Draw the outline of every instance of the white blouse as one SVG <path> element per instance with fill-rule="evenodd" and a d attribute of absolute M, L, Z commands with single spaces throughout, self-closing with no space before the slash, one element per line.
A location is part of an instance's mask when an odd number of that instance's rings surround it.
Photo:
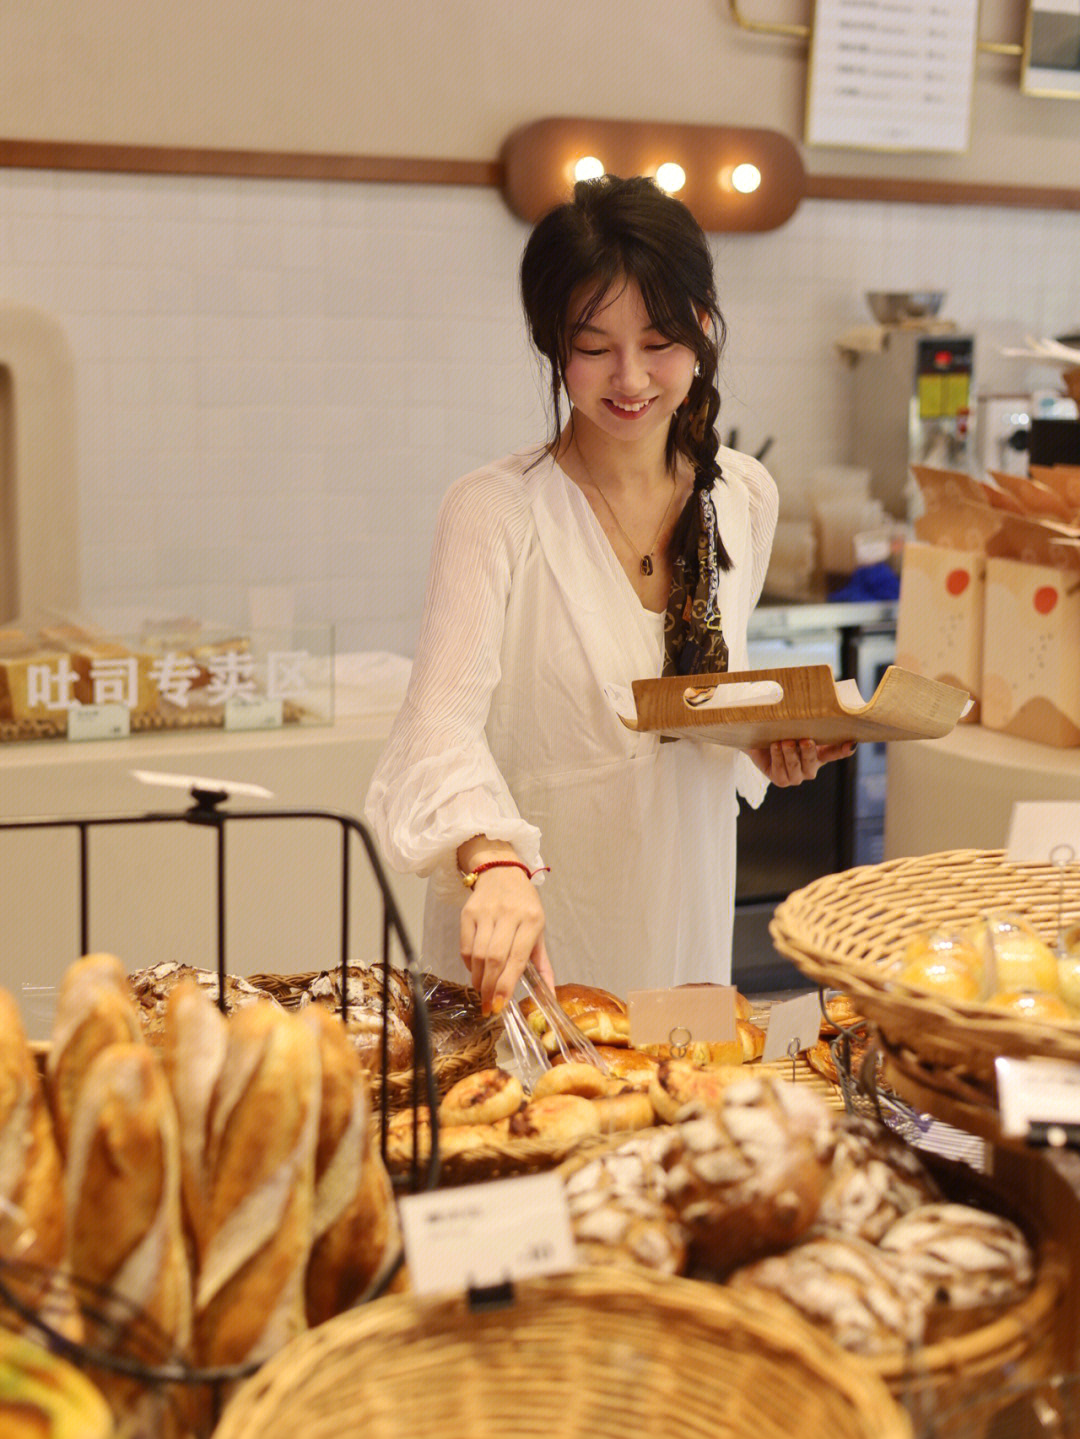
<path fill-rule="evenodd" d="M 737 791 L 754 807 L 762 801 L 767 782 L 747 757 L 725 747 L 687 740 L 667 744 L 624 727 L 603 690 L 661 672 L 663 616 L 644 608 L 583 493 L 549 456 L 532 451 L 511 455 L 455 482 L 445 497 L 438 520 L 420 637 L 408 690 L 369 790 L 364 812 L 391 867 L 430 876 L 421 957 L 424 968 L 460 980 L 459 915 L 467 894 L 457 873 L 456 847 L 476 834 L 510 842 L 530 868 L 551 865 L 543 883 L 547 949 L 558 981 L 598 985 L 620 993 L 696 980 L 730 981 Z M 723 480 L 714 486 L 720 530 L 734 567 L 721 577 L 720 608 L 731 670 L 746 669 L 746 624 L 764 581 L 777 515 L 777 488 L 762 464 L 721 448 Z"/>

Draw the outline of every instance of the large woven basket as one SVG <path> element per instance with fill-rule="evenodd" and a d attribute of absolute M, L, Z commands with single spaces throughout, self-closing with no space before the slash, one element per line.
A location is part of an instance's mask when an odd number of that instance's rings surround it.
<path fill-rule="evenodd" d="M 996 1150 L 994 1175 L 982 1175 L 962 1163 L 927 1154 L 922 1157 L 947 1197 L 1009 1216 L 1027 1233 L 1035 1254 L 1035 1282 L 1026 1294 L 989 1321 L 963 1335 L 935 1341 L 912 1353 L 852 1359 L 875 1374 L 923 1427 L 939 1411 L 981 1397 L 984 1411 L 990 1409 L 989 1395 L 1002 1395 L 1008 1385 L 1045 1380 L 1080 1363 L 1080 1336 L 1076 1333 L 1080 1294 L 1075 1280 L 1080 1267 L 1080 1195 L 1044 1155 L 1019 1156 Z M 558 1167 L 564 1182 L 589 1160 L 625 1142 L 625 1138 L 594 1141 Z M 966 1436 L 958 1416 L 949 1439 Z M 712 1289 L 712 1280 L 688 1280 Z"/>
<path fill-rule="evenodd" d="M 858 868 L 821 879 L 791 894 L 777 909 L 769 930 L 776 948 L 819 985 L 846 990 L 878 1031 L 887 1054 L 888 1081 L 906 1098 L 905 1075 L 911 1074 L 918 1092 L 910 1095 L 913 1103 L 999 1141 L 994 1062 L 999 1055 L 1026 1058 L 1039 1055 L 1080 1062 L 1080 1022 L 1056 1023 L 1021 1020 L 981 1002 L 954 1002 L 902 988 L 887 973 L 914 933 L 931 928 L 956 928 L 994 909 L 1025 916 L 1051 946 L 1056 942 L 1059 924 L 1070 926 L 1080 920 L 1080 867 L 1011 863 L 1000 851 L 953 851 Z M 942 1103 L 924 1103 L 936 1092 Z"/>
<path fill-rule="evenodd" d="M 394 1295 L 339 1317 L 295 1341 L 236 1394 L 215 1433 L 215 1439 L 423 1439 L 626 1439 L 788 1439 L 796 1432 L 804 1439 L 911 1439 L 910 1422 L 879 1379 L 778 1304 L 736 1301 L 729 1293 L 686 1281 L 584 1269 L 568 1276 L 520 1282 L 508 1307 L 473 1313 L 464 1297 L 433 1300 Z"/>

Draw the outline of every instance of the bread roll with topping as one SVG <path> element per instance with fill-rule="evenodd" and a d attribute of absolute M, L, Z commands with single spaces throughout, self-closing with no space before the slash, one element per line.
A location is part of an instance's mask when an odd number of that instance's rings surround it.
<path fill-rule="evenodd" d="M 28 1044 L 18 1004 L 6 990 L 0 989 L 0 1258 L 27 1266 L 4 1269 L 3 1278 L 16 1297 L 71 1340 L 81 1339 L 82 1327 L 67 1274 L 66 1222 L 61 1161 L 38 1071 Z M 26 1326 L 19 1313 L 1 1304 L 4 1328 L 19 1332 Z"/>
<path fill-rule="evenodd" d="M 197 1361 L 207 1367 L 267 1359 L 305 1327 L 304 1281 L 312 1242 L 315 1155 L 321 1090 L 318 1044 L 310 1027 L 291 1013 L 258 1004 L 230 1016 L 225 1060 L 214 1091 L 208 1118 L 206 1176 L 209 1197 L 205 1228 L 199 1244 L 194 1326 Z"/>

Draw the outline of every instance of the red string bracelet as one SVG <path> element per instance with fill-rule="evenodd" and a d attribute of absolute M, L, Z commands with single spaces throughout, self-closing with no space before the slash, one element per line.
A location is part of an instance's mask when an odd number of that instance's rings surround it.
<path fill-rule="evenodd" d="M 468 873 L 462 873 L 461 877 L 464 885 L 470 889 L 474 887 L 479 875 L 488 870 L 499 867 L 513 867 L 521 869 L 531 881 L 536 874 L 544 872 L 550 872 L 550 866 L 543 866 L 535 870 L 530 870 L 526 864 L 519 860 L 502 859 L 489 861 L 481 864 Z"/>

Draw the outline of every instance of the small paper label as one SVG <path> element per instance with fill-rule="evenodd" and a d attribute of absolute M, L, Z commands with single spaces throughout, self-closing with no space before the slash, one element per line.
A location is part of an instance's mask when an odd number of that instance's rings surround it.
<path fill-rule="evenodd" d="M 1027 1060 L 998 1057 L 995 1062 L 1001 1130 L 1004 1136 L 1027 1138 L 1033 1126 L 1060 1126 L 1064 1128 L 1080 1124 L 1080 1066 L 1069 1062 L 1038 1058 Z"/>
<path fill-rule="evenodd" d="M 638 1047 L 650 1044 L 684 1045 L 698 1041 L 712 1043 L 736 1040 L 735 990 L 733 986 L 692 984 L 669 989 L 629 991 L 627 995 L 631 1044 Z"/>
<path fill-rule="evenodd" d="M 557 1174 L 547 1173 L 403 1196 L 399 1202 L 403 1239 L 412 1289 L 419 1294 L 456 1292 L 487 1287 L 544 1274 L 565 1272 L 576 1267 L 575 1247 L 563 1183 Z"/>
<path fill-rule="evenodd" d="M 130 733 L 130 712 L 126 705 L 117 702 L 93 705 L 73 705 L 67 712 L 67 739 L 74 742 L 127 737 Z"/>
<path fill-rule="evenodd" d="M 788 1000 L 775 1003 L 770 1010 L 762 1058 L 764 1062 L 788 1058 L 812 1046 L 818 1038 L 823 1017 L 818 993 L 814 991 Z"/>
<path fill-rule="evenodd" d="M 1080 861 L 1080 803 L 1067 801 L 1020 802 L 1013 805 L 1006 856 L 1015 863 L 1071 863 Z"/>
<path fill-rule="evenodd" d="M 224 724 L 225 730 L 267 730 L 283 727 L 283 700 L 263 697 L 244 699 L 234 697 L 225 704 Z"/>

